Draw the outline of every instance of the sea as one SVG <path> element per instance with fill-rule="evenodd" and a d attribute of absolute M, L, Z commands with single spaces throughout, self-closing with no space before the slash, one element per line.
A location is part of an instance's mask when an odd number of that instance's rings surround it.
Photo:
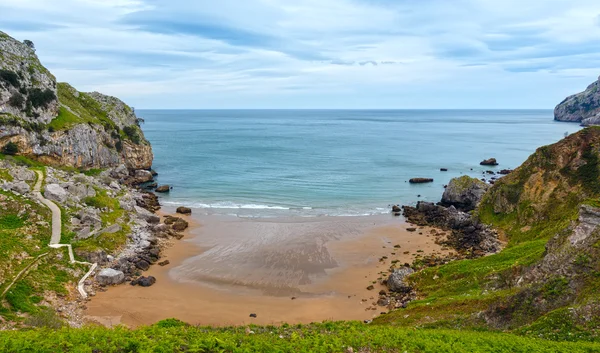
<path fill-rule="evenodd" d="M 142 128 L 154 151 L 154 168 L 158 173 L 157 182 L 174 187 L 169 194 L 161 195 L 161 201 L 164 205 L 193 207 L 196 213 L 211 215 L 231 215 L 239 217 L 289 217 L 362 216 L 389 213 L 391 204 L 415 204 L 418 200 L 438 202 L 450 178 L 468 175 L 489 180 L 493 175 L 483 174 L 488 170 L 514 169 L 521 164 L 539 147 L 556 142 L 581 128 L 577 123 L 554 122 L 552 110 L 137 110 L 137 115 L 145 120 Z M 434 182 L 426 184 L 410 184 L 408 180 L 415 177 L 434 178 Z M 486 167 L 479 164 L 482 160 L 493 157 L 500 163 L 497 167 Z"/>

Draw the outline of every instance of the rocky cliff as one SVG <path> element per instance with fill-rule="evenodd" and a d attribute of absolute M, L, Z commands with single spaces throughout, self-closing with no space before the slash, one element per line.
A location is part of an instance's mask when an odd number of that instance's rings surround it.
<path fill-rule="evenodd" d="M 554 116 L 556 121 L 580 122 L 585 126 L 600 124 L 600 77 L 597 81 L 589 85 L 586 90 L 577 94 L 568 97 L 555 107 Z"/>
<path fill-rule="evenodd" d="M 17 153 L 31 157 L 48 164 L 88 169 L 93 168 L 107 168 L 124 164 L 130 169 L 150 169 L 153 157 L 152 150 L 140 127 L 141 120 L 137 118 L 133 110 L 119 99 L 101 94 L 97 92 L 87 93 L 80 92 L 66 83 L 57 83 L 53 75 L 41 65 L 31 43 L 21 43 L 0 31 L 0 149 L 11 142 L 17 146 Z"/>

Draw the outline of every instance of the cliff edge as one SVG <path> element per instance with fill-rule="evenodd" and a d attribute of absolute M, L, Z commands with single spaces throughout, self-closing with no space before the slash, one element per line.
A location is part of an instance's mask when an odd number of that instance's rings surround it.
<path fill-rule="evenodd" d="M 585 91 L 572 95 L 564 99 L 561 103 L 557 105 L 554 111 L 554 119 L 558 121 L 573 122 L 580 122 L 585 126 L 600 124 L 600 77 L 597 81 L 589 85 Z"/>
<path fill-rule="evenodd" d="M 12 148 L 11 153 L 23 155 L 36 159 L 46 164 L 87 169 L 94 168 L 109 168 L 124 164 L 131 170 L 151 168 L 153 155 L 150 143 L 146 140 L 140 127 L 141 120 L 137 118 L 132 108 L 117 98 L 104 95 L 98 92 L 88 93 L 79 92 L 67 83 L 57 83 L 55 78 L 39 61 L 32 43 L 28 41 L 20 42 L 0 31 L 0 148 L 4 149 L 9 143 Z"/>

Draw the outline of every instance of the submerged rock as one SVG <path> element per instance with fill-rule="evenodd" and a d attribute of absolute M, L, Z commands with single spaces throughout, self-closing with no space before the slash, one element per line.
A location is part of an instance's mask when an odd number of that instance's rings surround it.
<path fill-rule="evenodd" d="M 155 191 L 161 193 L 166 193 L 170 192 L 170 186 L 168 185 L 162 185 L 158 187 L 157 187 Z"/>
<path fill-rule="evenodd" d="M 434 179 L 430 178 L 411 178 L 409 181 L 409 183 L 429 183 L 434 181 Z"/>

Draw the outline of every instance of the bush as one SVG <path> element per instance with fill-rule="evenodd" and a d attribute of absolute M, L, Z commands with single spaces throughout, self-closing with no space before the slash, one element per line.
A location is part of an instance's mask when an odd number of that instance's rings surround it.
<path fill-rule="evenodd" d="M 127 126 L 123 128 L 123 130 L 124 132 L 129 139 L 136 144 L 139 144 L 141 141 L 138 131 L 135 127 L 131 126 Z"/>
<path fill-rule="evenodd" d="M 35 46 L 34 43 L 30 40 L 24 40 L 23 43 L 30 48 L 30 49 L 35 50 Z"/>
<path fill-rule="evenodd" d="M 1 69 L 0 70 L 0 81 L 3 81 L 11 85 L 16 88 L 19 88 L 20 84 L 18 75 L 14 72 L 9 70 Z"/>
<path fill-rule="evenodd" d="M 25 102 L 25 99 L 21 93 L 15 92 L 10 98 L 8 102 L 9 105 L 13 107 L 21 109 L 23 106 Z"/>
<path fill-rule="evenodd" d="M 30 91 L 29 96 L 29 100 L 32 106 L 37 108 L 38 107 L 45 107 L 51 102 L 57 99 L 56 95 L 52 90 L 48 89 L 42 90 L 38 88 L 35 88 Z"/>
<path fill-rule="evenodd" d="M 12 142 L 9 142 L 3 147 L 2 152 L 7 155 L 16 155 L 19 151 L 19 149 L 17 144 L 11 141 Z"/>
<path fill-rule="evenodd" d="M 59 329 L 64 326 L 63 322 L 56 314 L 51 308 L 46 308 L 34 313 L 33 313 L 25 320 L 25 324 L 33 327 L 44 328 Z"/>

